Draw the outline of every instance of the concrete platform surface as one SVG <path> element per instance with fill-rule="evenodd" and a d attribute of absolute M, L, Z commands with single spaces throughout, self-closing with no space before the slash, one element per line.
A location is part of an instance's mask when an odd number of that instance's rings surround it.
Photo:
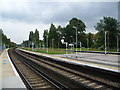
<path fill-rule="evenodd" d="M 73 53 L 69 54 L 64 54 L 58 55 L 60 54 L 53 55 L 41 53 L 29 51 L 21 49 L 19 50 L 21 50 L 32 53 L 45 56 L 47 57 L 56 58 L 54 59 L 59 60 L 75 64 L 85 65 L 98 68 L 104 69 L 117 72 L 120 72 L 119 69 L 120 71 L 119 67 L 120 69 L 120 56 L 118 55 L 107 54 L 107 55 L 95 53 L 87 53 L 79 52 L 76 54 L 71 54 Z M 76 57 L 77 55 L 77 59 Z"/>
<path fill-rule="evenodd" d="M 0 89 L 9 88 L 26 88 L 24 84 L 16 70 L 13 65 L 8 55 L 7 49 L 5 49 L 0 56 L 0 86 L 1 84 Z"/>

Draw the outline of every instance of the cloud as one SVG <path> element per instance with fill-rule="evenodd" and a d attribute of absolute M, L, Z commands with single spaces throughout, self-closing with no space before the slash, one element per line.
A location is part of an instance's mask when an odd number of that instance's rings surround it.
<path fill-rule="evenodd" d="M 68 3 L 68 7 L 61 11 L 55 14 L 55 16 L 48 21 L 51 21 L 58 22 L 58 21 L 62 23 L 62 22 L 70 20 L 72 17 L 76 17 L 86 22 L 86 23 L 88 22 L 92 22 L 93 20 L 93 22 L 104 16 L 111 16 L 115 18 L 117 18 L 117 3 L 112 3 L 114 2 L 110 3 L 111 2 L 107 3 L 109 2 L 105 3 L 100 3 L 102 2 L 98 3 L 83 3 L 79 2 L 81 3 Z"/>
<path fill-rule="evenodd" d="M 2 9 L 2 14 L 1 14 L 4 20 L 8 19 L 11 20 L 15 20 L 23 22 L 32 23 L 36 23 L 41 22 L 46 23 L 47 19 L 48 21 L 49 19 L 54 17 L 54 15 L 62 9 L 63 9 L 64 5 L 59 5 L 59 3 L 55 3 L 47 2 L 49 3 L 45 2 L 36 2 L 38 3 L 34 2 L 30 3 L 32 2 L 25 2 L 22 4 L 20 4 L 16 2 L 10 2 L 8 6 L 8 4 L 2 5 L 3 11 Z"/>
<path fill-rule="evenodd" d="M 44 30 L 45 29 L 47 29 L 45 28 L 50 26 L 47 24 L 38 23 L 40 24 L 30 24 L 22 22 L 14 21 L 15 22 L 5 21 L 3 22 L 5 23 L 1 22 L 0 20 L 0 23 L 2 23 L 2 29 L 5 34 L 6 36 L 7 34 L 7 37 L 11 39 L 11 41 L 18 43 L 22 43 L 23 40 L 28 40 L 30 30 L 31 31 L 35 31 L 36 28 L 38 30 L 40 35 L 40 39 L 44 39 L 42 38 Z"/>
<path fill-rule="evenodd" d="M 111 16 L 116 17 L 117 15 L 117 3 L 111 2 L 112 3 L 108 2 L 93 2 L 95 3 L 87 2 L 70 2 L 66 3 L 48 2 L 33 2 L 35 3 L 28 2 L 20 3 L 22 4 L 12 2 L 6 7 L 7 4 L 3 6 L 2 18 L 3 17 L 5 19 L 11 19 L 25 22 L 30 23 L 41 22 L 45 23 L 58 22 L 65 22 L 73 17 L 77 17 L 82 19 L 86 21 L 86 20 L 88 21 L 92 20 L 97 17 L 107 16 Z"/>
<path fill-rule="evenodd" d="M 95 32 L 94 27 L 99 20 L 101 18 L 104 16 L 109 16 L 113 17 L 117 19 L 118 11 L 117 2 L 2 2 L 4 3 L 0 3 L 0 5 L 2 8 L 2 10 L 0 12 L 2 12 L 2 14 L 0 14 L 0 19 L 2 16 L 3 24 L 5 24 L 1 27 L 4 28 L 4 32 L 14 41 L 20 43 L 22 40 L 27 39 L 29 31 L 38 28 L 40 32 L 40 36 L 42 37 L 43 30 L 49 28 L 50 23 L 55 23 L 56 25 L 60 25 L 65 26 L 71 18 L 76 17 L 82 20 L 86 24 L 88 33 L 89 32 Z M 24 32 L 21 37 L 19 34 L 20 33 L 21 33 Z M 1 25 L 1 21 L 0 23 Z M 15 38 L 16 37 L 18 38 Z"/>

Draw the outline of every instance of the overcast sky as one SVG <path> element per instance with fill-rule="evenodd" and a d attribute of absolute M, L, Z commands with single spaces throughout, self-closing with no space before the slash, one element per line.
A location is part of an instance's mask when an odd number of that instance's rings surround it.
<path fill-rule="evenodd" d="M 2 28 L 4 33 L 13 41 L 17 43 L 21 43 L 23 40 L 27 40 L 29 35 L 29 31 L 35 31 L 36 27 L 39 31 L 40 35 L 40 39 L 42 39 L 42 36 L 44 29 L 48 29 L 49 28 L 51 23 L 53 23 L 57 26 L 59 25 L 66 26 L 71 18 L 75 17 L 82 20 L 86 25 L 88 27 L 86 28 L 87 32 L 97 33 L 96 32 L 94 29 L 94 27 L 99 20 L 100 19 L 104 16 L 108 16 L 113 17 L 117 19 L 118 17 L 118 3 L 116 2 L 41 2 L 37 1 L 39 2 L 15 2 L 7 2 L 5 1 L 1 3 L 0 4 L 2 14 L 0 14 L 0 28 Z"/>

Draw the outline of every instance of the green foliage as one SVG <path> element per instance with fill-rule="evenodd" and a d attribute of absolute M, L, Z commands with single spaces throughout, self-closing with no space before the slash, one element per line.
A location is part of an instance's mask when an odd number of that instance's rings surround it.
<path fill-rule="evenodd" d="M 72 18 L 69 22 L 69 24 L 63 29 L 63 33 L 62 33 L 65 38 L 65 42 L 66 41 L 69 43 L 74 43 L 75 45 L 76 39 L 76 30 L 77 28 L 77 33 L 78 39 L 77 37 L 78 43 L 82 42 L 83 45 L 87 45 L 86 44 L 85 40 L 86 42 L 86 37 L 85 33 L 86 29 L 85 31 L 86 25 L 84 24 L 85 23 L 80 20 L 81 19 L 73 18 Z"/>
<path fill-rule="evenodd" d="M 51 24 L 49 31 L 48 39 L 49 41 L 49 46 L 52 47 L 57 47 L 58 39 L 58 35 L 57 30 L 54 24 Z"/>
<path fill-rule="evenodd" d="M 17 45 L 13 42 L 11 42 L 10 38 L 8 38 L 3 32 L 1 28 L 0 30 L 0 47 L 1 45 L 4 46 L 5 45 L 7 47 L 15 47 Z"/>
<path fill-rule="evenodd" d="M 45 29 L 43 35 L 43 40 L 40 41 L 39 38 L 39 32 L 36 28 L 35 33 L 32 30 L 29 35 L 29 40 L 23 42 L 25 47 L 31 47 L 31 43 L 32 41 L 35 44 L 34 47 L 38 47 L 40 43 L 40 47 L 41 46 L 45 45 L 46 48 L 48 44 L 48 47 L 55 48 L 61 48 L 65 47 L 65 43 L 64 46 L 61 42 L 61 38 L 62 40 L 64 37 L 65 42 L 67 42 L 69 44 L 73 43 L 75 47 L 76 43 L 76 30 L 77 32 L 77 39 L 78 43 L 77 44 L 79 49 L 80 45 L 80 42 L 82 42 L 82 47 L 86 48 L 88 46 L 90 48 L 104 49 L 105 39 L 105 31 L 107 31 L 107 49 L 114 48 L 116 48 L 117 44 L 117 40 L 116 36 L 119 36 L 120 38 L 120 24 L 115 18 L 109 17 L 103 17 L 103 19 L 100 19 L 100 20 L 95 27 L 95 28 L 98 32 L 95 34 L 89 33 L 85 33 L 86 31 L 86 27 L 85 23 L 81 20 L 77 18 L 72 18 L 66 26 L 62 27 L 60 25 L 56 27 L 54 24 L 51 24 L 49 29 Z M 2 38 L 6 38 L 5 36 Z M 30 46 L 28 46 L 29 44 Z M 119 42 L 120 44 L 120 41 Z"/>
<path fill-rule="evenodd" d="M 58 48 L 62 46 L 61 40 L 63 36 L 62 32 L 63 30 L 63 29 L 60 25 L 57 27 L 57 31 L 58 41 L 57 45 L 58 43 Z"/>
<path fill-rule="evenodd" d="M 55 47 L 53 48 L 62 47 L 63 46 L 61 42 L 61 40 L 64 36 L 65 42 L 68 42 L 68 44 L 72 43 L 75 44 L 76 40 L 75 42 L 76 38 L 76 29 L 74 27 L 78 28 L 77 29 L 78 37 L 78 42 L 82 41 L 81 42 L 84 44 L 82 45 L 86 45 L 86 41 L 85 43 L 86 39 L 86 36 L 84 32 L 85 32 L 86 25 L 80 20 L 76 18 L 72 18 L 69 22 L 69 24 L 65 27 L 62 28 L 60 25 L 56 28 L 54 24 L 51 24 L 50 29 L 49 27 L 49 32 L 46 30 L 44 30 L 44 34 L 43 35 L 45 45 L 45 47 L 47 42 L 46 41 L 46 37 L 48 34 L 49 47 Z"/>
<path fill-rule="evenodd" d="M 48 41 L 48 30 L 46 30 L 48 29 L 44 30 L 43 37 L 43 39 L 45 47 L 47 47 Z"/>
<path fill-rule="evenodd" d="M 2 46 L 2 33 L 3 33 L 1 28 L 0 31 L 0 46 Z"/>
<path fill-rule="evenodd" d="M 32 43 L 34 43 L 34 47 L 38 48 L 36 47 L 38 47 L 40 42 L 39 37 L 39 32 L 36 28 L 35 33 L 32 31 L 30 31 L 29 36 L 29 40 L 23 41 L 22 46 L 27 47 L 32 47 Z"/>
<path fill-rule="evenodd" d="M 70 25 L 67 25 L 63 30 L 63 32 L 62 33 L 65 38 L 65 41 L 69 43 L 75 42 L 75 36 L 76 34 L 74 33 L 76 33 L 74 28 Z M 70 40 L 73 38 L 74 40 Z"/>
<path fill-rule="evenodd" d="M 34 35 L 34 41 L 36 46 L 34 47 L 38 47 L 39 43 L 39 32 L 36 28 Z"/>
<path fill-rule="evenodd" d="M 85 30 L 86 26 L 82 20 L 76 18 L 72 18 L 69 22 L 69 26 L 70 24 L 73 28 L 73 26 L 76 27 L 78 32 L 83 33 L 85 31 L 87 30 Z"/>
<path fill-rule="evenodd" d="M 95 34 L 89 33 L 87 35 L 88 42 L 88 46 L 89 48 L 92 47 L 93 43 L 94 45 L 93 39 L 94 35 Z"/>
<path fill-rule="evenodd" d="M 25 41 L 23 41 L 22 46 L 27 47 L 29 47 L 29 41 L 27 40 Z"/>
<path fill-rule="evenodd" d="M 98 32 L 98 40 L 96 42 L 98 47 L 104 47 L 104 42 L 105 38 L 104 40 L 105 36 L 105 31 L 107 31 L 107 45 L 108 49 L 111 48 L 115 48 L 116 46 L 116 39 L 117 41 L 116 35 L 117 37 L 120 33 L 120 23 L 118 23 L 118 22 L 115 18 L 109 17 L 102 17 L 104 18 L 100 20 L 95 27 L 95 28 Z"/>
<path fill-rule="evenodd" d="M 33 42 L 34 40 L 34 35 L 33 31 L 30 31 L 29 37 L 29 41 Z"/>

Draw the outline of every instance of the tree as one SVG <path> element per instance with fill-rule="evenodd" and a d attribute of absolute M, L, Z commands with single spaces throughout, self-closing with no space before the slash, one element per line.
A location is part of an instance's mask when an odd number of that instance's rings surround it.
<path fill-rule="evenodd" d="M 116 36 L 120 34 L 120 30 L 119 27 L 120 29 L 120 24 L 115 18 L 109 17 L 103 17 L 103 19 L 100 19 L 100 20 L 95 27 L 95 28 L 98 32 L 98 36 L 97 45 L 99 47 L 104 47 L 104 42 L 105 38 L 104 40 L 105 36 L 104 38 L 105 34 L 105 30 L 107 33 L 107 47 L 112 48 L 116 48 L 116 40 L 117 40 Z"/>
<path fill-rule="evenodd" d="M 86 31 L 85 29 L 86 27 L 85 23 L 81 20 L 76 18 L 72 18 L 69 22 L 69 26 L 70 24 L 73 28 L 73 26 L 76 27 L 78 32 L 82 33 Z"/>
<path fill-rule="evenodd" d="M 77 29 L 77 34 L 78 38 L 77 39 L 78 41 L 77 46 L 79 42 L 80 43 L 81 40 L 82 44 L 82 45 L 86 45 L 86 41 L 85 43 L 86 39 L 85 33 L 86 29 L 85 31 L 86 26 L 82 20 L 76 18 L 72 18 L 69 22 L 69 23 L 64 29 L 63 27 L 63 32 L 62 33 L 65 38 L 65 40 L 69 43 L 74 43 L 75 45 L 76 39 L 76 29 Z M 75 28 L 75 27 L 76 27 L 76 28 Z"/>
<path fill-rule="evenodd" d="M 88 42 L 88 46 L 89 48 L 94 44 L 93 40 L 94 36 L 95 35 L 89 32 L 87 35 Z"/>
<path fill-rule="evenodd" d="M 36 28 L 35 33 L 32 31 L 30 31 L 29 38 L 29 42 L 28 42 L 30 46 L 31 47 L 32 47 L 32 43 L 34 43 L 34 47 L 38 47 L 39 45 L 40 40 L 39 39 L 39 32 Z"/>
<path fill-rule="evenodd" d="M 32 47 L 32 43 L 34 42 L 34 35 L 33 31 L 30 31 L 29 38 L 29 44 L 30 46 L 28 47 Z"/>
<path fill-rule="evenodd" d="M 51 24 L 49 31 L 48 40 L 49 38 L 49 45 L 52 47 L 57 47 L 58 35 L 57 30 L 54 24 Z"/>
<path fill-rule="evenodd" d="M 65 41 L 69 43 L 71 43 L 76 42 L 74 41 L 73 41 L 71 37 L 73 37 L 74 39 L 75 40 L 75 37 L 76 33 L 74 28 L 70 25 L 68 25 L 64 28 L 63 29 L 62 33 L 65 38 Z"/>
<path fill-rule="evenodd" d="M 2 29 L 0 29 L 0 46 L 2 46 L 2 33 L 3 33 Z"/>
<path fill-rule="evenodd" d="M 3 32 L 1 28 L 0 30 L 0 37 L 1 35 L 0 40 L 0 46 L 4 46 L 5 45 L 7 47 L 12 47 L 16 45 L 16 44 L 11 42 L 10 38 L 8 38 Z M 14 45 L 13 46 L 13 44 L 14 44 Z"/>
<path fill-rule="evenodd" d="M 23 41 L 22 46 L 24 47 L 28 47 L 29 46 L 29 42 L 30 41 L 27 40 Z"/>
<path fill-rule="evenodd" d="M 34 35 L 34 37 L 35 47 L 38 47 L 39 45 L 39 32 L 36 28 Z"/>
<path fill-rule="evenodd" d="M 48 29 L 44 30 L 43 37 L 43 39 L 45 47 L 47 47 L 48 41 L 47 43 L 48 35 L 48 30 L 46 30 Z"/>
<path fill-rule="evenodd" d="M 61 40 L 63 36 L 62 34 L 63 28 L 59 25 L 56 30 L 57 30 L 58 42 L 57 44 L 58 48 L 62 46 Z"/>

